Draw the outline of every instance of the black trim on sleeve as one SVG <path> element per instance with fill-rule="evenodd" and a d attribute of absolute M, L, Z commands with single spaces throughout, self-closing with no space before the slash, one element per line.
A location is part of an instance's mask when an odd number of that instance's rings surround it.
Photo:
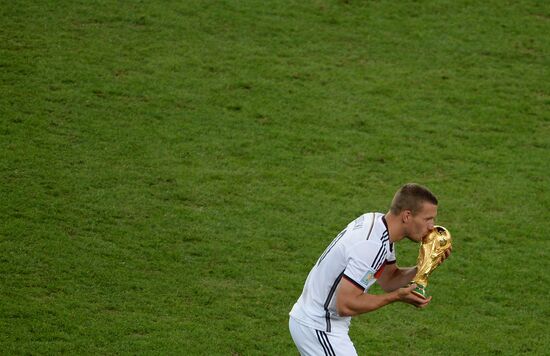
<path fill-rule="evenodd" d="M 365 290 L 365 288 L 357 282 L 350 277 L 345 274 L 343 274 L 343 278 L 344 278 L 352 283 L 356 286 L 363 291 Z"/>

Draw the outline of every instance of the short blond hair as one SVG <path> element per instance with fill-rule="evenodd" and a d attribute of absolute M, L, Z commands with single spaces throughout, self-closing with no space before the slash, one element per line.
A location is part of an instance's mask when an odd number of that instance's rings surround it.
<path fill-rule="evenodd" d="M 427 188 L 421 185 L 414 183 L 407 183 L 400 188 L 395 194 L 391 204 L 390 210 L 392 214 L 397 215 L 406 210 L 410 210 L 414 216 L 421 208 L 423 203 L 426 202 L 437 205 L 438 201 L 434 194 Z"/>

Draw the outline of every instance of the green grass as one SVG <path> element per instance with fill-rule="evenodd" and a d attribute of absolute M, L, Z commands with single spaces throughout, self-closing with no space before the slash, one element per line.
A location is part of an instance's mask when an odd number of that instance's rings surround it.
<path fill-rule="evenodd" d="M 396 188 L 409 180 L 428 185 L 440 199 L 438 222 L 454 234 L 453 256 L 430 279 L 431 306 L 421 311 L 399 303 L 354 319 L 350 332 L 360 354 L 546 354 L 550 348 L 548 287 L 550 132 L 550 6 L 544 1 L 246 1 L 3 2 L 0 9 L 0 349 L 7 354 L 115 354 L 296 355 L 287 327 L 288 314 L 314 261 L 343 226 L 365 211 L 385 211 Z M 400 265 L 415 263 L 417 245 L 404 243 L 397 246 Z"/>

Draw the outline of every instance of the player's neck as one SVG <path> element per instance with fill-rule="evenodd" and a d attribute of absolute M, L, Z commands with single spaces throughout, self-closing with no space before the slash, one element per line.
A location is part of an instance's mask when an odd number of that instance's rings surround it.
<path fill-rule="evenodd" d="M 387 224 L 389 235 L 389 240 L 393 243 L 402 240 L 405 236 L 405 232 L 401 222 L 400 216 L 393 215 L 391 212 L 387 212 L 384 216 Z"/>

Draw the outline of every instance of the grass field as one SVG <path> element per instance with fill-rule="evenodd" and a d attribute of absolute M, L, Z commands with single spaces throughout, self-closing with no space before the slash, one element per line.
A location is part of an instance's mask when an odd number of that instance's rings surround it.
<path fill-rule="evenodd" d="M 440 200 L 438 222 L 454 234 L 454 254 L 430 279 L 431 306 L 421 311 L 399 303 L 354 319 L 350 332 L 360 355 L 503 354 L 549 354 L 549 261 L 550 205 L 550 3 L 543 1 L 362 1 L 356 0 L 256 1 L 0 1 L 0 349 L 2 354 L 87 354 L 296 355 L 288 330 L 288 312 L 299 295 L 308 271 L 333 237 L 350 221 L 365 211 L 385 211 L 396 188 L 410 180 L 429 186 Z M 418 246 L 405 242 L 397 246 L 398 263 L 414 265 Z"/>

